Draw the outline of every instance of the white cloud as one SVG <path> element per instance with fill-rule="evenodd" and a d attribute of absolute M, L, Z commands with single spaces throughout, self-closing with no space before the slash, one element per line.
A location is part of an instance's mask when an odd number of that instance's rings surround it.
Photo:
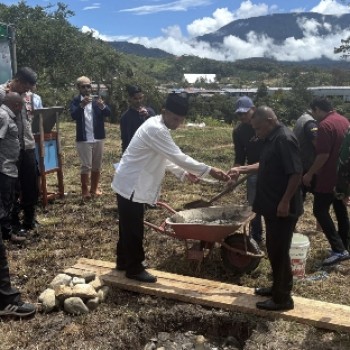
<path fill-rule="evenodd" d="M 101 3 L 94 3 L 90 6 L 87 6 L 82 9 L 84 10 L 90 10 L 99 9 L 101 7 Z"/>
<path fill-rule="evenodd" d="M 275 11 L 276 7 L 274 6 L 270 8 L 265 3 L 257 4 L 253 4 L 251 0 L 247 0 L 242 2 L 239 8 L 235 11 L 231 11 L 226 8 L 218 8 L 212 15 L 212 17 L 205 17 L 201 19 L 197 19 L 187 26 L 187 31 L 191 37 L 200 36 L 215 31 L 229 23 L 233 21 L 238 19 L 242 19 L 252 17 L 262 16 Z"/>
<path fill-rule="evenodd" d="M 104 41 L 127 41 L 131 39 L 131 36 L 110 36 L 99 33 L 99 31 L 95 29 L 85 25 L 83 27 L 82 25 L 81 31 L 84 33 L 88 33 L 92 32 L 92 36 L 97 39 L 100 39 Z"/>
<path fill-rule="evenodd" d="M 205 17 L 201 19 L 197 19 L 187 26 L 187 30 L 190 36 L 194 37 L 203 35 L 208 33 L 213 32 L 234 20 L 234 15 L 226 8 L 220 8 L 213 13 L 213 17 Z"/>
<path fill-rule="evenodd" d="M 236 11 L 236 15 L 237 19 L 240 18 L 246 18 L 259 16 L 268 14 L 269 10 L 269 6 L 264 3 L 259 4 L 255 5 L 249 0 L 242 2 L 239 9 Z"/>
<path fill-rule="evenodd" d="M 310 12 L 317 12 L 323 14 L 339 15 L 343 14 L 348 13 L 350 12 L 350 7 L 346 4 L 339 3 L 338 1 L 330 0 L 321 0 L 319 4 L 310 10 Z"/>
<path fill-rule="evenodd" d="M 164 29 L 162 29 L 162 31 L 167 37 L 171 37 L 176 39 L 180 39 L 184 36 L 182 36 L 182 32 L 180 26 L 176 25 L 172 26 L 170 26 Z"/>
<path fill-rule="evenodd" d="M 298 26 L 301 28 L 306 36 L 313 35 L 318 35 L 319 27 L 320 29 L 321 25 L 316 19 L 309 19 L 302 17 L 304 18 L 298 18 L 297 21 Z"/>
<path fill-rule="evenodd" d="M 209 0 L 179 0 L 164 4 L 152 5 L 147 5 L 134 8 L 130 8 L 121 10 L 118 12 L 128 12 L 133 13 L 137 15 L 144 15 L 157 13 L 162 12 L 173 12 L 186 11 L 189 9 L 208 5 L 213 1 Z"/>
<path fill-rule="evenodd" d="M 213 48 L 207 42 L 200 42 L 178 35 L 176 38 L 171 36 L 154 38 L 136 37 L 128 41 L 141 44 L 147 47 L 158 48 L 178 56 L 186 54 L 218 60 L 229 61 L 253 57 L 269 57 L 281 60 L 295 61 L 317 59 L 323 57 L 335 60 L 341 59 L 339 55 L 334 54 L 333 48 L 339 45 L 342 39 L 350 36 L 350 29 L 344 30 L 343 31 L 336 28 L 331 28 L 330 23 L 320 23 L 315 20 L 300 19 L 298 23 L 303 32 L 304 37 L 300 39 L 296 39 L 293 37 L 287 38 L 282 44 L 277 44 L 270 38 L 265 35 L 259 35 L 254 32 L 249 32 L 245 40 L 232 35 L 225 37 L 223 43 L 217 47 Z M 318 35 L 321 28 L 325 29 L 331 34 L 325 35 Z"/>

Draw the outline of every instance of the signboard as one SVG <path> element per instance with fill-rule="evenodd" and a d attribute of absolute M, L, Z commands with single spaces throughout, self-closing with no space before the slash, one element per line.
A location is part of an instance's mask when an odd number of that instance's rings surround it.
<path fill-rule="evenodd" d="M 12 78 L 11 56 L 10 45 L 9 37 L 8 32 L 8 26 L 3 24 L 0 24 L 0 84 L 4 83 L 10 79 Z"/>

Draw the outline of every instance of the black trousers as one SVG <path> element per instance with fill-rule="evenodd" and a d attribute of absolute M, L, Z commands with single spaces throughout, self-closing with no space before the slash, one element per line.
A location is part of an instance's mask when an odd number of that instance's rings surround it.
<path fill-rule="evenodd" d="M 34 149 L 29 149 L 25 150 L 21 150 L 18 162 L 18 179 L 15 192 L 14 201 L 14 206 L 12 212 L 12 221 L 13 225 L 19 225 L 19 213 L 22 208 L 24 212 L 24 220 L 30 222 L 34 220 L 35 208 L 38 202 L 39 193 L 38 180 L 38 168 Z"/>
<path fill-rule="evenodd" d="M 350 231 L 349 218 L 347 208 L 343 201 L 335 198 L 335 196 L 331 193 L 321 193 L 315 192 L 314 197 L 313 212 L 328 240 L 331 246 L 332 250 L 339 253 L 349 249 L 350 239 Z M 330 213 L 330 208 L 332 204 L 338 224 L 338 231 L 336 228 Z"/>
<path fill-rule="evenodd" d="M 3 242 L 2 235 L 0 233 L 0 308 L 3 308 L 10 303 L 15 301 L 19 299 L 20 293 L 15 289 L 11 287 L 10 277 L 8 263 L 7 259 L 6 248 Z M 7 222 L 10 210 L 12 206 L 14 189 L 16 178 L 12 178 L 1 173 L 0 174 L 0 221 L 1 229 L 3 229 L 3 224 Z"/>
<path fill-rule="evenodd" d="M 141 262 L 145 259 L 145 255 L 143 247 L 144 229 L 143 223 L 144 213 L 144 204 L 140 203 L 132 202 L 132 200 L 126 199 L 117 194 L 117 200 L 119 215 L 119 239 L 117 245 L 117 266 L 125 269 L 127 274 L 136 274 L 142 272 L 144 268 Z"/>
<path fill-rule="evenodd" d="M 0 220 L 1 234 L 2 238 L 6 239 L 10 238 L 11 229 L 11 225 L 10 214 L 13 203 L 13 199 L 15 186 L 17 178 L 13 178 L 6 175 L 0 172 Z"/>
<path fill-rule="evenodd" d="M 289 251 L 291 244 L 293 234 L 298 218 L 290 217 L 285 218 L 273 217 L 264 217 L 266 226 L 266 246 L 269 260 L 271 265 L 273 278 L 272 293 L 272 298 L 274 302 L 279 303 L 287 302 L 291 297 L 291 293 L 293 285 L 293 278 Z"/>

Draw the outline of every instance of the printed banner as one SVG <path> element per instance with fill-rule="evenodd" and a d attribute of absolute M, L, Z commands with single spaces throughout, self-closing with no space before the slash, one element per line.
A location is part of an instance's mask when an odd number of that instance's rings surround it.
<path fill-rule="evenodd" d="M 8 39 L 8 26 L 0 23 L 0 84 L 5 82 L 10 79 L 11 79 L 12 75 L 11 59 L 10 46 Z"/>

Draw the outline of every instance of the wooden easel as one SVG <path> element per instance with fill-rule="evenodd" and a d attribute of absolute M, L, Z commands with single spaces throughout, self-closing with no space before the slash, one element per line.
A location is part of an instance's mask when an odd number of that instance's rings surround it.
<path fill-rule="evenodd" d="M 32 127 L 36 143 L 36 152 L 40 173 L 40 182 L 39 187 L 42 199 L 42 204 L 44 208 L 47 206 L 49 200 L 57 198 L 63 198 L 64 194 L 63 171 L 59 124 L 59 116 L 64 108 L 60 106 L 54 106 L 56 107 L 51 107 L 34 110 L 34 118 Z M 51 173 L 56 173 L 57 176 L 58 192 L 48 192 L 47 187 L 46 175 Z M 52 132 L 52 130 L 55 125 L 56 130 Z"/>

